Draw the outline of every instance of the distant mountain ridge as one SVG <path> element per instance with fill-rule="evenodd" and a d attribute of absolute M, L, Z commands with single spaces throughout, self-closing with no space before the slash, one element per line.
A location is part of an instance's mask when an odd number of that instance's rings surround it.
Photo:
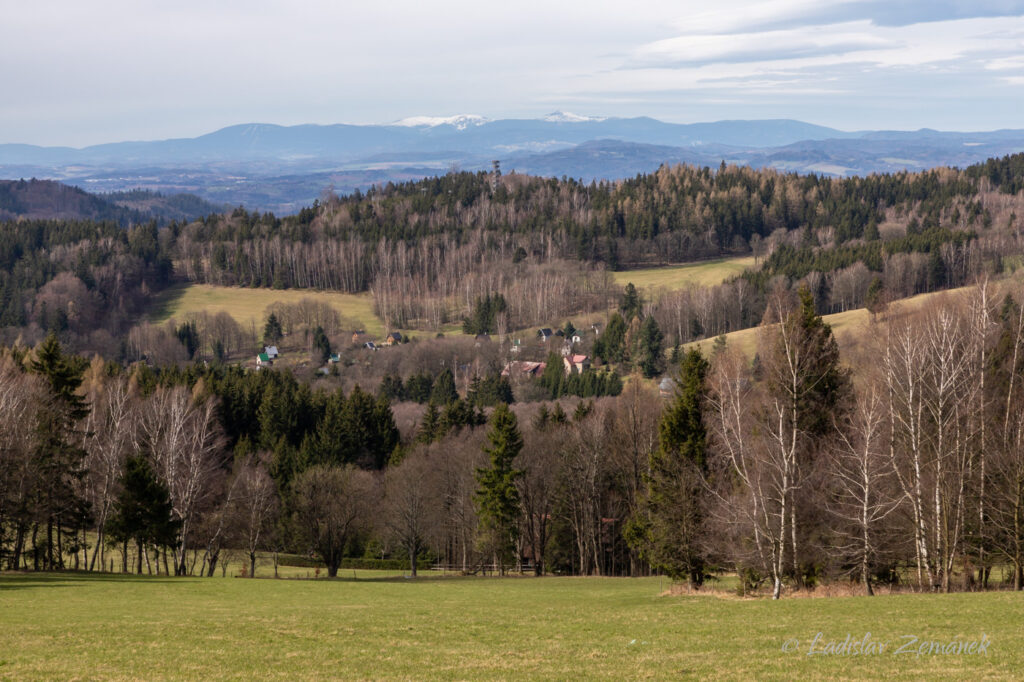
<path fill-rule="evenodd" d="M 196 196 L 184 194 L 165 196 L 151 191 L 137 190 L 100 196 L 86 192 L 80 188 L 49 180 L 0 180 L 0 220 L 24 219 L 113 221 L 124 225 L 155 220 L 160 223 L 176 220 L 186 221 L 222 211 L 225 207 L 212 204 Z"/>
<path fill-rule="evenodd" d="M 505 170 L 548 176 L 614 180 L 652 171 L 665 162 L 715 166 L 724 162 L 792 172 L 842 176 L 966 165 L 1024 150 L 1024 129 L 984 132 L 902 131 L 844 131 L 791 119 L 735 120 L 686 124 L 668 123 L 647 117 L 623 118 L 589 116 L 557 111 L 538 119 L 489 119 L 478 115 L 416 116 L 383 125 L 313 124 L 286 126 L 257 123 L 234 125 L 195 138 L 107 143 L 79 149 L 0 143 L 0 178 L 32 177 L 54 179 L 100 193 L 141 188 L 167 194 L 190 193 L 219 205 L 230 204 L 287 215 L 307 206 L 327 188 L 343 193 L 382 182 L 408 180 L 445 173 L 448 169 L 485 170 L 497 159 Z"/>

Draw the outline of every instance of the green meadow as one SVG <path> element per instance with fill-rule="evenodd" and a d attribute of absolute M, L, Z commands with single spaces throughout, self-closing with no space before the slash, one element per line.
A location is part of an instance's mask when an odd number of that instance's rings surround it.
<path fill-rule="evenodd" d="M 728 595 L 668 596 L 662 579 L 426 577 L 417 580 L 359 571 L 355 578 L 308 580 L 221 578 L 179 578 L 90 574 L 0 574 L 0 679 L 22 680 L 309 679 L 868 679 L 1019 679 L 1024 667 L 1024 594 L 1008 592 L 816 598 L 742 599 Z M 893 653 L 912 638 L 939 643 L 981 641 L 986 654 L 921 653 L 918 642 L 905 653 Z M 849 641 L 877 643 L 870 654 L 807 654 L 818 632 L 817 651 Z"/>

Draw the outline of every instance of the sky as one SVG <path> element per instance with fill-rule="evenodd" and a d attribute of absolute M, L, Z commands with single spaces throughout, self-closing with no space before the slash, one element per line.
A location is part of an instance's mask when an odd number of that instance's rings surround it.
<path fill-rule="evenodd" d="M 191 137 L 237 123 L 384 123 L 412 116 L 482 115 L 491 118 L 533 118 L 558 110 L 597 116 L 647 116 L 678 123 L 735 119 L 792 118 L 846 130 L 895 129 L 987 130 L 1024 127 L 1024 0 L 673 0 L 521 0 L 505 3 L 453 0 L 288 0 L 103 0 L 95 4 L 77 0 L 3 1 L 0 48 L 0 142 L 79 146 L 106 142 Z"/>

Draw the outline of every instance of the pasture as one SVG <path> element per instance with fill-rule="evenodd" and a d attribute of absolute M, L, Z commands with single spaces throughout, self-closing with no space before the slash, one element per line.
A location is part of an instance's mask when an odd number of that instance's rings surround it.
<path fill-rule="evenodd" d="M 498 578 L 426 577 L 414 580 L 360 571 L 357 579 L 301 580 L 142 577 L 95 574 L 0 574 L 0 679 L 148 679 L 617 679 L 1013 679 L 1024 667 L 1024 595 L 1009 592 L 816 598 L 740 599 L 729 595 L 667 596 L 660 578 Z M 911 637 L 934 642 L 988 641 L 986 654 L 919 654 L 920 644 L 895 654 Z M 823 651 L 831 640 L 885 643 L 886 648 L 865 654 L 807 654 L 820 631 L 814 650 Z"/>
<path fill-rule="evenodd" d="M 745 256 L 733 258 L 702 261 L 677 265 L 612 272 L 616 284 L 624 286 L 631 281 L 638 289 L 661 289 L 674 290 L 693 285 L 704 286 L 714 286 L 755 266 L 755 256 Z"/>
<path fill-rule="evenodd" d="M 173 286 L 160 294 L 150 315 L 152 322 L 163 322 L 170 319 L 183 320 L 188 314 L 205 311 L 211 314 L 226 312 L 245 328 L 253 321 L 260 332 L 265 321 L 267 307 L 276 302 L 295 303 L 304 298 L 310 298 L 329 304 L 344 318 L 356 322 L 371 336 L 383 336 L 385 327 L 373 309 L 373 298 L 369 293 L 351 294 L 303 289 L 291 289 L 279 290 L 260 288 L 229 287 L 190 283 Z"/>
<path fill-rule="evenodd" d="M 938 297 L 956 296 L 968 291 L 970 287 L 926 293 L 892 302 L 886 311 L 880 314 L 873 320 L 869 311 L 865 307 L 822 316 L 823 320 L 831 326 L 834 335 L 841 348 L 864 338 L 864 333 L 873 323 L 881 327 L 888 320 L 919 310 L 929 301 L 933 301 Z M 759 326 L 725 334 L 727 344 L 732 347 L 738 347 L 747 357 L 753 357 L 756 351 Z M 706 356 L 710 353 L 715 342 L 715 337 L 685 344 L 684 348 L 698 347 Z"/>

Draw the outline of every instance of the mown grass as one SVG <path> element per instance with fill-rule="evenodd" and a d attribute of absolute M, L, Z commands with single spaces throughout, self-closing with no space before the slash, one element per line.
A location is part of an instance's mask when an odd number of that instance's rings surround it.
<path fill-rule="evenodd" d="M 132 577 L 112 575 L 0 575 L 0 679 L 661 679 L 1013 679 L 1024 669 L 1024 595 L 1007 592 L 994 593 L 767 600 L 697 596 L 663 597 L 661 579 L 567 578 L 456 578 L 341 580 L 269 580 Z M 990 641 L 987 656 L 893 655 L 904 634 L 937 641 L 976 639 L 984 634 Z M 827 639 L 860 638 L 870 631 L 872 640 L 889 641 L 889 650 L 874 656 L 807 656 L 808 644 L 818 631 Z M 796 651 L 782 652 L 784 642 L 797 639 Z"/>
<path fill-rule="evenodd" d="M 714 286 L 755 266 L 755 259 L 752 255 L 734 258 L 721 259 L 661 267 L 621 271 L 613 273 L 615 282 L 623 286 L 630 282 L 639 289 L 680 289 L 691 285 Z"/>
<path fill-rule="evenodd" d="M 276 302 L 295 303 L 304 298 L 311 298 L 330 305 L 344 318 L 355 321 L 371 336 L 381 336 L 385 333 L 383 321 L 373 311 L 373 297 L 369 293 L 351 294 L 303 289 L 278 289 L 229 287 L 190 283 L 173 286 L 160 294 L 151 311 L 150 319 L 155 322 L 163 322 L 169 319 L 184 319 L 188 314 L 204 311 L 210 313 L 227 312 L 245 328 L 253 321 L 260 331 L 265 320 L 267 307 Z"/>

